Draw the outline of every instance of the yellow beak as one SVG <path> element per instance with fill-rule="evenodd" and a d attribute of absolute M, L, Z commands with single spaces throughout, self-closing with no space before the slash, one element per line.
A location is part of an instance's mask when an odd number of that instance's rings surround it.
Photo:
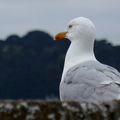
<path fill-rule="evenodd" d="M 54 40 L 59 40 L 65 38 L 67 33 L 68 32 L 60 32 L 56 34 L 54 38 L 56 39 Z"/>

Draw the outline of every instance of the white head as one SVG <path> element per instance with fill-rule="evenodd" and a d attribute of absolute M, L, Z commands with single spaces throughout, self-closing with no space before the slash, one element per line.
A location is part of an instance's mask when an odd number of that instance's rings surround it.
<path fill-rule="evenodd" d="M 88 40 L 89 38 L 89 40 L 93 39 L 91 40 L 95 39 L 95 30 L 96 32 L 94 24 L 87 18 L 81 17 L 77 17 L 79 18 L 76 18 L 70 21 L 67 26 L 67 32 L 66 36 L 70 41 L 77 40 L 82 40 L 80 39 Z"/>
<path fill-rule="evenodd" d="M 87 18 L 83 17 L 80 17 L 76 18 L 70 21 L 68 24 L 65 32 L 61 32 L 56 35 L 55 38 L 57 40 L 64 38 L 64 37 L 69 39 L 71 42 L 77 40 L 85 40 L 82 42 L 86 41 L 87 42 L 95 39 L 95 35 L 96 31 L 95 26 L 92 22 L 92 21 Z"/>
<path fill-rule="evenodd" d="M 66 31 L 65 32 L 61 32 L 56 35 L 55 38 L 57 40 L 59 40 L 63 38 L 67 38 L 71 41 L 71 45 L 70 45 L 66 55 L 64 69 L 62 77 L 62 79 L 64 78 L 64 74 L 65 74 L 67 70 L 74 66 L 83 62 L 91 60 L 95 60 L 96 61 L 93 50 L 95 37 L 96 30 L 94 24 L 87 18 L 81 17 L 79 17 L 74 19 L 69 22 L 66 28 Z"/>

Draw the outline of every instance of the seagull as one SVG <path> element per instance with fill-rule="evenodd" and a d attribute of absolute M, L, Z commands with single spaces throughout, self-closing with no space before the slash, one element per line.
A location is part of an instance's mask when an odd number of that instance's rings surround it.
<path fill-rule="evenodd" d="M 91 20 L 87 18 L 83 17 L 79 17 L 71 20 L 68 24 L 65 31 L 59 33 L 55 35 L 55 40 L 61 40 L 64 38 L 70 39 L 71 43 L 68 49 L 65 59 L 64 67 L 62 76 L 59 89 L 60 89 L 60 100 L 63 101 L 78 101 L 81 103 L 100 103 L 115 100 L 120 99 L 120 73 L 114 68 L 110 66 L 100 63 L 95 57 L 93 47 L 94 49 L 94 44 L 96 32 L 96 30 L 95 26 Z"/>

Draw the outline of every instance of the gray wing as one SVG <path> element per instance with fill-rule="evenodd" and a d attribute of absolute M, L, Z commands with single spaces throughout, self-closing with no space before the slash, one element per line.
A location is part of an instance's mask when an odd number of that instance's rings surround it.
<path fill-rule="evenodd" d="M 115 99 L 119 99 L 120 97 L 120 73 L 115 69 L 109 66 L 101 64 L 102 63 L 90 61 L 82 64 L 80 64 L 68 70 L 65 76 L 61 82 L 60 85 L 60 94 L 61 100 L 76 100 L 82 102 L 103 102 Z"/>

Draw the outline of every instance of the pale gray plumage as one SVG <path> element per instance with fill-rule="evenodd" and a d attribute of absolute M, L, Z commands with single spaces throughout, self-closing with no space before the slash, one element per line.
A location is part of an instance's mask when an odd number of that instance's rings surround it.
<path fill-rule="evenodd" d="M 67 71 L 60 85 L 60 95 L 62 100 L 76 100 L 82 102 L 80 103 L 87 102 L 89 103 L 94 102 L 100 102 L 107 101 L 115 99 L 119 99 L 120 91 L 120 73 L 115 69 L 109 66 L 101 64 L 101 63 L 93 61 L 88 61 L 81 64 L 79 64 L 73 67 Z"/>
<path fill-rule="evenodd" d="M 95 57 L 93 47 L 94 49 L 94 43 L 96 30 L 95 26 L 92 22 L 92 21 L 87 18 L 81 17 L 79 17 L 74 19 L 69 22 L 65 33 L 67 33 L 63 35 L 71 41 L 71 43 L 66 55 L 65 60 L 64 68 L 60 85 L 60 96 L 61 100 L 76 100 L 82 102 L 80 103 L 89 102 L 87 103 L 96 102 L 101 102 L 110 101 L 116 99 L 120 99 L 120 73 L 115 69 L 109 66 L 103 64 L 97 61 Z M 63 34 L 59 34 L 57 35 L 61 35 Z M 73 27 L 68 27 L 71 26 Z"/>

